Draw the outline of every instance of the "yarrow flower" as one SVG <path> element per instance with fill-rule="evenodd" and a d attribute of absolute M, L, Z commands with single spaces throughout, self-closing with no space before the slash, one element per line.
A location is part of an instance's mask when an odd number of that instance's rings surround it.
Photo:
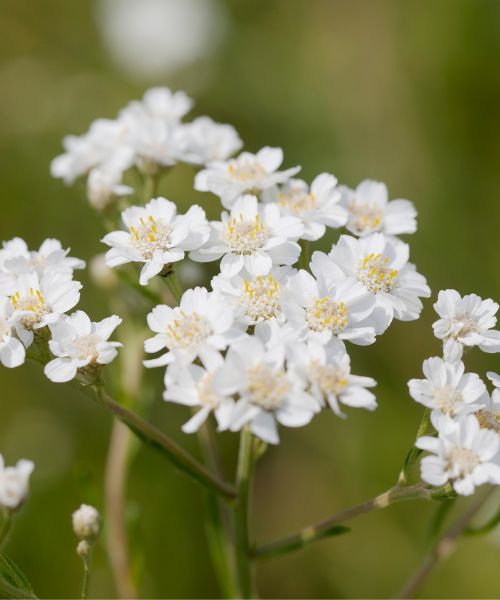
<path fill-rule="evenodd" d="M 229 278 L 218 275 L 211 280 L 212 288 L 219 291 L 227 301 L 231 303 L 235 311 L 235 317 L 246 325 L 253 325 L 261 321 L 267 321 L 273 319 L 284 322 L 285 318 L 282 302 L 285 287 L 290 278 L 296 271 L 292 267 L 283 266 L 272 268 L 268 275 L 252 276 L 243 272 L 233 277 Z"/>
<path fill-rule="evenodd" d="M 341 185 L 342 197 L 342 204 L 348 211 L 349 215 L 346 227 L 352 233 L 357 236 L 362 236 L 377 232 L 381 232 L 391 235 L 409 234 L 415 232 L 417 228 L 416 219 L 417 213 L 414 206 L 410 201 L 401 199 L 389 201 L 387 186 L 383 183 L 364 179 L 355 190 Z"/>
<path fill-rule="evenodd" d="M 283 152 L 281 148 L 264 147 L 255 154 L 244 152 L 234 159 L 227 161 L 215 161 L 208 164 L 207 168 L 199 172 L 195 179 L 195 189 L 199 191 L 211 192 L 219 197 L 224 208 L 231 209 L 240 195 L 247 193 L 254 194 L 286 181 L 300 170 L 298 166 L 282 171 L 278 170 L 283 161 Z"/>
<path fill-rule="evenodd" d="M 219 394 L 227 396 L 236 394 L 240 397 L 236 402 L 231 420 L 230 430 L 237 431 L 247 424 L 253 433 L 264 441 L 273 444 L 280 442 L 276 423 L 289 427 L 299 427 L 308 424 L 320 407 L 315 399 L 305 391 L 306 382 L 297 375 L 293 370 L 287 369 L 283 354 L 266 348 L 263 342 L 256 336 L 248 336 L 228 349 L 224 365 L 217 373 L 214 379 L 214 386 Z"/>
<path fill-rule="evenodd" d="M 302 331 L 306 339 L 322 343 L 326 343 L 334 336 L 342 340 L 349 340 L 355 344 L 366 345 L 374 343 L 375 339 L 375 333 L 374 324 L 371 318 L 375 304 L 374 298 L 359 281 L 344 279 L 333 285 L 328 286 L 322 278 L 315 278 L 305 270 L 301 270 L 292 277 L 287 288 L 287 294 L 283 302 L 284 309 L 288 322 Z"/>
<path fill-rule="evenodd" d="M 376 334 L 381 334 L 388 328 L 394 318 L 405 321 L 418 319 L 423 307 L 420 297 L 429 297 L 431 292 L 424 277 L 417 272 L 415 266 L 409 262 L 409 246 L 394 238 L 390 238 L 382 234 L 376 233 L 360 239 L 345 235 L 341 236 L 328 255 L 321 252 L 315 252 L 311 264 L 311 270 L 318 277 L 323 277 L 326 282 L 333 285 L 338 279 L 349 278 L 356 279 L 363 284 L 367 291 L 375 296 L 378 309 L 374 314 Z"/>
<path fill-rule="evenodd" d="M 49 325 L 53 338 L 48 342 L 51 353 L 57 357 L 45 365 L 45 374 L 52 382 L 66 382 L 72 380 L 80 369 L 89 368 L 110 363 L 117 356 L 117 349 L 122 343 L 108 341 L 114 330 L 123 320 L 115 314 L 97 323 L 92 322 L 86 313 L 82 311 L 77 311 L 69 316 L 63 316 L 54 324 Z"/>
<path fill-rule="evenodd" d="M 339 403 L 352 407 L 375 410 L 377 406 L 375 395 L 367 389 L 376 386 L 376 381 L 369 377 L 359 376 L 351 374 L 350 358 L 346 351 L 343 343 L 334 338 L 326 346 L 313 341 L 296 346 L 293 350 L 293 359 L 290 366 L 308 381 L 310 392 L 318 401 L 320 405 L 327 404 L 338 416 L 345 417 Z"/>
<path fill-rule="evenodd" d="M 435 486 L 442 486 L 448 482 L 452 483 L 454 489 L 458 494 L 466 496 L 474 493 L 475 487 L 487 483 L 500 485 L 500 466 L 497 461 L 500 447 L 500 435 L 494 431 L 481 428 L 478 419 L 472 415 L 468 415 L 456 421 L 444 416 L 433 418 L 433 423 L 438 431 L 438 437 L 426 436 L 419 438 L 416 443 L 417 447 L 432 454 L 423 458 L 421 462 L 421 475 L 423 480 Z"/>
<path fill-rule="evenodd" d="M 14 318 L 14 309 L 12 304 L 8 298 L 4 297 L 0 297 L 0 361 L 3 366 L 11 368 L 17 367 L 24 363 L 25 359 L 25 349 L 20 340 L 15 337 L 15 328 L 16 322 Z"/>
<path fill-rule="evenodd" d="M 221 259 L 220 267 L 223 277 L 232 277 L 239 274 L 244 269 L 254 277 L 268 275 L 273 265 L 292 265 L 297 261 L 300 253 L 300 247 L 297 242 L 303 231 L 303 226 L 298 218 L 281 216 L 278 207 L 274 205 L 259 205 L 255 196 L 245 194 L 236 201 L 230 213 L 222 212 L 222 221 L 211 221 L 211 232 L 208 241 L 200 248 L 190 253 L 190 258 L 199 262 L 208 262 Z"/>
<path fill-rule="evenodd" d="M 186 251 L 191 251 L 200 247 L 207 241 L 210 231 L 203 209 L 195 204 L 183 215 L 176 215 L 177 208 L 174 203 L 159 196 L 147 203 L 144 207 L 134 206 L 122 211 L 122 221 L 129 231 L 115 231 L 106 235 L 101 241 L 112 248 L 106 253 L 106 264 L 111 268 L 131 262 L 143 263 L 140 278 L 140 285 L 146 285 L 150 279 L 162 271 L 165 266 L 183 259 Z"/>
<path fill-rule="evenodd" d="M 443 339 L 443 350 L 445 359 L 451 362 L 461 360 L 464 346 L 469 347 L 478 346 L 483 351 L 489 353 L 500 352 L 500 331 L 492 330 L 497 321 L 496 315 L 499 305 L 491 299 L 483 300 L 476 294 L 462 296 L 455 290 L 448 289 L 439 292 L 438 299 L 434 307 L 440 318 L 433 325 L 434 335 L 439 339 Z"/>
<path fill-rule="evenodd" d="M 413 379 L 408 382 L 409 391 L 412 398 L 416 401 L 431 409 L 433 413 L 446 415 L 453 417 L 475 412 L 483 405 L 487 396 L 486 386 L 476 373 L 465 373 L 465 368 L 463 362 L 448 363 L 439 357 L 433 357 L 423 361 L 423 373 L 427 379 Z"/>
<path fill-rule="evenodd" d="M 16 466 L 6 467 L 3 457 L 0 453 L 0 506 L 8 510 L 15 510 L 20 507 L 27 497 L 29 489 L 29 479 L 34 468 L 34 463 L 28 460 L 19 460 Z"/>
<path fill-rule="evenodd" d="M 182 363 L 190 363 L 199 357 L 203 363 L 207 365 L 217 359 L 216 355 L 221 351 L 226 349 L 229 343 L 241 336 L 243 332 L 234 326 L 234 313 L 230 305 L 224 300 L 218 292 L 208 292 L 206 288 L 196 287 L 185 292 L 182 297 L 179 306 L 174 308 L 164 305 L 156 306 L 149 314 L 147 319 L 150 329 L 157 334 L 145 341 L 145 350 L 149 353 L 154 353 L 166 348 L 168 352 L 158 358 L 145 361 L 145 366 L 150 367 L 166 366 L 176 360 Z"/>
<path fill-rule="evenodd" d="M 304 231 L 300 238 L 311 241 L 316 241 L 324 235 L 327 227 L 338 228 L 347 224 L 348 214 L 346 209 L 340 205 L 341 194 L 337 186 L 338 181 L 334 176 L 327 173 L 322 173 L 313 180 L 310 187 L 303 181 L 299 179 L 293 179 L 280 186 L 272 187 L 263 192 L 263 201 L 277 203 L 283 215 L 295 216 L 301 220 L 304 225 Z"/>
<path fill-rule="evenodd" d="M 101 519 L 99 513 L 95 507 L 83 503 L 72 515 L 72 519 L 73 529 L 76 535 L 80 540 L 93 541 L 98 537 L 101 527 Z"/>

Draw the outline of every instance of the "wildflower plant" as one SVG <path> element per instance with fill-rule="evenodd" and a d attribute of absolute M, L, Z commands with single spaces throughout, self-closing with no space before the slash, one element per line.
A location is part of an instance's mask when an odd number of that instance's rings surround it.
<path fill-rule="evenodd" d="M 356 418 L 354 409 L 377 410 L 375 374 L 359 374 L 349 355 L 350 345 L 371 346 L 396 320 L 417 320 L 432 290 L 410 259 L 410 245 L 396 236 L 416 233 L 416 209 L 409 200 L 390 200 L 386 185 L 366 179 L 353 190 L 339 184 L 334 174 L 320 173 L 310 183 L 294 178 L 301 167 L 287 168 L 281 148 L 264 147 L 256 153 L 239 152 L 243 144 L 234 128 L 205 117 L 183 122 L 193 103 L 185 93 L 156 87 L 120 111 L 116 119 L 97 119 L 84 135 L 64 138 L 65 153 L 52 161 L 51 173 L 68 184 L 85 177 L 89 203 L 103 217 L 105 265 L 120 277 L 101 286 L 123 285 L 134 291 L 133 303 L 121 302 L 118 313 L 97 322 L 77 307 L 82 287 L 75 277 L 85 262 L 71 256 L 59 241 L 51 239 L 32 252 L 21 238 L 5 241 L 0 252 L 0 360 L 6 368 L 19 367 L 26 359 L 40 363 L 51 382 L 71 382 L 125 424 L 143 442 L 155 448 L 208 492 L 207 517 L 213 563 L 225 597 L 256 597 L 254 566 L 257 561 L 298 549 L 321 538 L 348 532 L 345 523 L 355 516 L 404 500 L 417 499 L 451 502 L 455 497 L 472 495 L 480 485 L 500 486 L 499 375 L 487 373 L 496 390 L 490 395 L 482 378 L 464 368 L 464 348 L 475 346 L 489 353 L 500 352 L 500 332 L 495 329 L 498 304 L 471 294 L 462 297 L 456 290 L 441 290 L 434 306 L 438 316 L 433 333 L 442 342 L 443 354 L 423 361 L 424 378 L 409 381 L 409 396 L 426 408 L 416 438 L 392 487 L 375 498 L 276 541 L 257 543 L 248 527 L 252 479 L 260 455 L 279 444 L 281 429 L 303 427 L 327 410 L 342 418 Z M 198 434 L 205 461 L 199 461 L 143 416 L 140 384 L 127 406 L 111 397 L 108 365 L 135 340 L 120 331 L 134 324 L 138 296 L 147 315 L 141 324 L 151 331 L 144 343 L 143 368 L 162 368 L 164 389 L 156 389 L 158 399 L 188 407 L 183 433 Z M 6 468 L 0 456 L 0 504 L 4 516 L 0 544 L 5 539 L 12 516 L 25 501 L 33 464 L 27 460 Z M 174 201 L 158 195 L 158 183 L 180 162 L 196 166 L 194 186 L 196 202 L 183 215 Z M 101 528 L 101 517 L 95 508 L 84 504 L 72 517 L 85 570 L 83 596 L 88 593 L 91 548 Z M 236 475 L 232 478 L 219 467 L 217 431 L 240 436 Z M 120 594 L 130 598 L 138 592 L 125 552 L 118 563 L 110 556 Z M 178 276 L 187 260 L 217 274 L 184 291 Z M 329 252 L 311 251 L 311 243 L 335 236 Z M 202 205 L 221 205 L 220 218 L 209 222 Z M 0 586 L 5 594 L 11 585 L 0 570 Z M 423 452 L 419 478 L 412 469 Z"/>

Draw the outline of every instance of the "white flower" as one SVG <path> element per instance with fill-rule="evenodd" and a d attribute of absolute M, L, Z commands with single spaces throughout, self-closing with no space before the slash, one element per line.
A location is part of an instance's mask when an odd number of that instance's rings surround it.
<path fill-rule="evenodd" d="M 290 365 L 306 378 L 310 386 L 310 391 L 322 406 L 326 403 L 338 416 L 345 417 L 338 402 L 353 407 L 359 407 L 374 411 L 377 406 L 375 395 L 365 388 L 376 386 L 376 381 L 371 378 L 351 374 L 350 359 L 342 342 L 334 338 L 326 346 L 313 341 L 296 346 L 293 350 L 293 359 Z"/>
<path fill-rule="evenodd" d="M 10 510 L 15 510 L 22 504 L 28 495 L 29 487 L 29 478 L 34 468 L 34 463 L 28 460 L 20 460 L 15 467 L 6 467 L 2 456 L 0 453 L 0 506 Z"/>
<path fill-rule="evenodd" d="M 224 395 L 238 394 L 239 398 L 236 403 L 231 420 L 231 431 L 237 431 L 248 424 L 252 432 L 266 442 L 275 444 L 279 442 L 277 422 L 289 427 L 298 427 L 308 424 L 319 408 L 317 401 L 305 391 L 305 381 L 291 370 L 286 369 L 283 354 L 266 349 L 262 341 L 254 336 L 249 336 L 230 347 L 225 359 L 225 365 L 217 373 L 214 379 L 214 388 Z"/>
<path fill-rule="evenodd" d="M 431 292 L 425 278 L 417 272 L 414 265 L 408 262 L 409 254 L 409 246 L 395 238 L 390 238 L 379 232 L 359 239 L 343 234 L 328 256 L 321 252 L 315 252 L 312 257 L 311 270 L 318 277 L 323 277 L 328 285 L 346 277 L 355 278 L 364 285 L 367 291 L 375 296 L 378 309 L 374 315 L 376 319 L 376 333 L 381 334 L 388 328 L 394 318 L 405 321 L 418 319 L 423 307 L 419 297 L 429 297 Z"/>
<path fill-rule="evenodd" d="M 16 323 L 16 330 L 24 345 L 28 347 L 33 341 L 33 331 L 54 323 L 66 312 L 75 306 L 80 298 L 81 283 L 66 278 L 56 273 L 47 273 L 41 279 L 34 273 L 21 274 L 16 280 L 15 289 L 10 297 L 14 310 L 13 318 Z"/>
<path fill-rule="evenodd" d="M 285 314 L 289 323 L 301 330 L 307 339 L 315 340 L 321 343 L 326 343 L 334 336 L 361 345 L 367 345 L 375 342 L 375 332 L 372 321 L 372 315 L 375 304 L 374 298 L 361 283 L 350 279 L 341 280 L 332 286 L 327 286 L 323 278 L 316 279 L 305 270 L 301 270 L 291 278 L 287 288 L 287 293 L 283 303 Z"/>
<path fill-rule="evenodd" d="M 247 193 L 257 193 L 279 183 L 283 183 L 299 171 L 301 167 L 295 167 L 282 171 L 277 171 L 283 160 L 283 152 L 281 148 L 264 147 L 255 154 L 243 152 L 238 157 L 227 162 L 215 161 L 209 164 L 207 168 L 197 174 L 195 180 L 195 189 L 199 191 L 209 191 L 219 196 L 224 207 L 230 209 L 240 195 Z"/>
<path fill-rule="evenodd" d="M 232 340 L 242 335 L 241 331 L 233 327 L 234 314 L 230 305 L 224 301 L 218 292 L 208 292 L 205 288 L 198 287 L 185 291 L 178 306 L 174 308 L 164 305 L 158 305 L 149 314 L 147 318 L 149 327 L 157 335 L 145 341 L 145 350 L 150 354 L 166 348 L 167 353 L 158 358 L 143 362 L 148 367 L 164 366 L 178 360 L 185 363 L 189 363 L 199 357 L 205 365 L 209 365 L 219 351 L 224 350 Z"/>
<path fill-rule="evenodd" d="M 149 117 L 168 124 L 176 124 L 190 111 L 194 104 L 192 99 L 183 91 L 172 92 L 168 87 L 153 87 L 146 91 L 143 97 L 142 101 L 133 101 L 128 105 L 133 107 L 136 106 L 141 108 Z"/>
<path fill-rule="evenodd" d="M 500 446 L 500 436 L 493 431 L 486 429 L 481 429 L 478 421 L 474 415 L 468 415 L 455 422 L 448 418 L 433 419 L 433 424 L 438 428 L 438 437 L 425 436 L 418 439 L 416 445 L 420 449 L 430 452 L 430 456 L 424 457 L 421 462 L 421 475 L 423 480 L 432 485 L 441 486 L 451 481 L 456 492 L 465 496 L 473 494 L 475 487 L 487 483 L 500 485 L 500 466 L 494 462 L 498 454 Z"/>
<path fill-rule="evenodd" d="M 461 359 L 464 346 L 470 347 L 477 346 L 486 353 L 500 352 L 500 332 L 492 329 L 497 323 L 496 315 L 499 305 L 491 299 L 483 300 L 476 294 L 462 296 L 455 290 L 448 289 L 439 292 L 438 299 L 434 307 L 440 318 L 433 325 L 434 335 L 443 341 L 444 358 L 450 362 L 454 362 Z"/>
<path fill-rule="evenodd" d="M 179 150 L 179 160 L 198 165 L 210 163 L 214 161 L 225 161 L 242 147 L 242 142 L 236 130 L 230 125 L 217 123 L 207 116 L 195 118 L 191 123 L 182 124 L 178 127 L 175 133 Z"/>
<path fill-rule="evenodd" d="M 488 379 L 494 384 L 495 388 L 490 397 L 486 396 L 484 403 L 475 414 L 482 428 L 490 429 L 500 434 L 500 376 L 493 372 L 488 372 L 487 375 Z M 498 458 L 500 460 L 500 454 Z"/>
<path fill-rule="evenodd" d="M 186 215 L 176 215 L 176 205 L 167 199 L 160 197 L 152 200 L 143 207 L 133 206 L 122 211 L 122 221 L 129 231 L 115 231 L 106 235 L 102 241 L 112 248 L 106 253 L 106 264 L 111 268 L 130 262 L 143 262 L 140 278 L 140 285 L 146 285 L 151 278 L 161 272 L 164 266 L 184 259 L 185 251 L 197 249 L 208 239 L 210 230 L 203 209 L 196 205 L 191 206 Z"/>
<path fill-rule="evenodd" d="M 313 241 L 320 239 L 325 233 L 327 227 L 338 228 L 346 225 L 348 216 L 347 210 L 339 204 L 341 198 L 341 194 L 337 186 L 337 180 L 334 176 L 327 173 L 322 173 L 315 178 L 310 187 L 303 181 L 299 179 L 293 179 L 287 182 L 283 186 L 270 188 L 263 193 L 263 202 L 277 202 L 283 215 L 297 216 L 304 224 L 304 232 L 301 236 L 302 239 Z"/>
<path fill-rule="evenodd" d="M 115 314 L 97 323 L 92 322 L 84 311 L 77 311 L 70 316 L 63 316 L 57 323 L 49 325 L 53 337 L 49 342 L 49 347 L 53 355 L 57 357 L 48 363 L 45 367 L 45 374 L 52 382 L 66 382 L 72 380 L 76 375 L 78 370 L 98 364 L 108 364 L 117 356 L 117 348 L 123 344 L 107 341 L 115 329 L 123 320 Z"/>
<path fill-rule="evenodd" d="M 252 325 L 260 321 L 266 321 L 272 319 L 276 319 L 282 323 L 285 319 L 282 304 L 282 299 L 284 287 L 289 278 L 296 272 L 292 267 L 273 267 L 268 275 L 259 275 L 255 277 L 243 272 L 231 278 L 226 278 L 221 275 L 214 277 L 211 282 L 213 290 L 218 290 L 228 302 L 230 302 L 235 310 L 235 317 L 246 325 Z"/>
<path fill-rule="evenodd" d="M 96 539 L 99 534 L 101 527 L 101 521 L 99 513 L 95 507 L 83 503 L 72 515 L 73 530 L 79 539 L 84 540 L 92 541 Z"/>
<path fill-rule="evenodd" d="M 417 213 L 412 202 L 400 199 L 388 202 L 388 190 L 384 183 L 368 180 L 364 180 L 353 190 L 342 186 L 342 204 L 347 208 L 349 215 L 347 229 L 355 235 L 362 236 L 375 232 L 381 232 L 391 235 L 396 235 L 415 232 L 417 228 L 416 219 Z"/>
<path fill-rule="evenodd" d="M 246 195 L 239 198 L 234 205 L 230 214 L 223 212 L 221 221 L 211 221 L 211 232 L 208 241 L 200 249 L 190 253 L 190 258 L 199 262 L 208 262 L 221 259 L 220 269 L 223 277 L 232 277 L 238 274 L 244 269 L 253 276 L 268 275 L 273 265 L 292 265 L 297 261 L 300 254 L 300 247 L 297 241 L 303 232 L 303 226 L 298 218 L 290 217 L 282 217 L 276 205 L 259 205 L 255 196 Z"/>
<path fill-rule="evenodd" d="M 68 256 L 70 250 L 62 248 L 61 242 L 55 239 L 46 239 L 37 251 L 30 251 L 25 241 L 17 237 L 3 243 L 3 247 L 0 251 L 0 292 L 10 296 L 15 289 L 16 279 L 20 274 L 34 272 L 41 278 L 47 273 L 55 273 L 72 280 L 74 270 L 85 268 L 85 262 L 79 259 Z"/>
<path fill-rule="evenodd" d="M 25 349 L 22 343 L 14 335 L 15 322 L 13 315 L 14 310 L 12 304 L 8 298 L 4 297 L 0 297 L 0 362 L 6 367 L 12 368 L 19 366 L 24 363 L 25 357 Z"/>
<path fill-rule="evenodd" d="M 119 197 L 132 194 L 134 189 L 121 183 L 122 173 L 120 170 L 109 168 L 100 168 L 98 167 L 91 170 L 87 179 L 87 196 L 90 203 L 96 210 L 103 210 L 109 205 L 113 197 Z"/>
<path fill-rule="evenodd" d="M 454 417 L 473 412 L 481 406 L 487 396 L 486 386 L 476 373 L 465 373 L 465 368 L 463 362 L 449 363 L 438 357 L 433 357 L 423 361 L 423 373 L 427 379 L 413 379 L 408 382 L 409 391 L 412 398 L 416 401 L 431 409 L 436 413 Z"/>
<path fill-rule="evenodd" d="M 88 132 L 80 136 L 68 136 L 64 138 L 63 145 L 66 152 L 53 160 L 51 164 L 51 173 L 53 177 L 64 179 L 65 184 L 71 184 L 79 177 L 86 174 L 93 168 L 105 166 L 108 162 L 116 160 L 116 155 L 121 154 L 121 162 L 124 170 L 133 165 L 133 150 L 127 142 L 127 126 L 122 120 L 98 119 L 91 124 Z"/>
<path fill-rule="evenodd" d="M 219 431 L 228 429 L 234 406 L 234 400 L 229 396 L 220 394 L 214 387 L 213 382 L 218 369 L 224 364 L 221 354 L 213 356 L 205 368 L 195 364 L 172 363 L 167 370 L 165 377 L 166 388 L 163 396 L 164 400 L 192 407 L 199 407 L 198 411 L 183 425 L 182 430 L 186 433 L 192 433 L 197 431 L 205 421 L 212 411 L 217 421 Z"/>

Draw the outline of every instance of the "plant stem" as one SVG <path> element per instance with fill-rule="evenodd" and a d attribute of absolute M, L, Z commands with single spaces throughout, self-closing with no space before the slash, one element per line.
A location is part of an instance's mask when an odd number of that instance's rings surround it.
<path fill-rule="evenodd" d="M 310 243 L 308 240 L 300 240 L 301 252 L 298 263 L 300 268 L 308 270 L 311 256 Z"/>
<path fill-rule="evenodd" d="M 88 599 L 89 591 L 91 570 L 92 558 L 92 545 L 89 544 L 88 552 L 86 556 L 82 557 L 84 568 L 81 597 L 84 600 Z"/>
<path fill-rule="evenodd" d="M 384 508 L 400 501 L 418 499 L 430 499 L 432 492 L 426 488 L 422 483 L 411 486 L 396 486 L 368 501 L 345 510 L 313 525 L 308 526 L 289 536 L 258 547 L 254 551 L 255 558 L 265 558 L 283 554 L 299 549 L 310 543 L 331 535 L 343 533 L 346 529 L 338 530 L 337 526 L 353 518 L 380 508 Z"/>
<path fill-rule="evenodd" d="M 408 599 L 413 597 L 421 587 L 430 573 L 437 565 L 442 560 L 448 557 L 454 549 L 459 539 L 467 528 L 471 520 L 481 508 L 494 489 L 493 487 L 488 493 L 484 495 L 470 506 L 457 520 L 439 539 L 422 562 L 420 566 L 395 597 L 399 599 Z"/>
<path fill-rule="evenodd" d="M 108 453 L 105 477 L 105 495 L 107 520 L 106 537 L 107 548 L 116 588 L 121 598 L 132 599 L 137 598 L 137 590 L 132 576 L 128 546 L 125 510 L 125 498 L 128 463 L 129 444 L 131 440 L 131 431 L 121 422 L 114 419 Z"/>
<path fill-rule="evenodd" d="M 234 500 L 237 495 L 235 490 L 227 483 L 211 472 L 168 436 L 138 415 L 113 400 L 103 389 L 102 384 L 95 387 L 97 401 L 116 416 L 144 442 L 159 450 L 174 464 L 213 493 L 217 493 L 228 500 Z"/>
<path fill-rule="evenodd" d="M 179 305 L 183 294 L 183 290 L 178 279 L 175 269 L 172 269 L 170 273 L 165 277 L 166 282 L 172 295 L 177 303 Z"/>
<path fill-rule="evenodd" d="M 138 293 L 148 300 L 156 304 L 161 304 L 164 302 L 163 298 L 152 290 L 147 286 L 144 286 L 139 283 L 138 279 L 134 279 L 127 271 L 122 268 L 117 268 L 116 272 L 120 280 L 125 284 L 133 289 Z"/>
<path fill-rule="evenodd" d="M 427 408 L 423 414 L 416 436 L 415 441 L 408 453 L 398 479 L 398 484 L 402 486 L 406 485 L 409 479 L 410 469 L 423 451 L 416 447 L 415 444 L 418 439 L 426 434 L 430 421 L 430 412 Z"/>
<path fill-rule="evenodd" d="M 12 513 L 7 509 L 5 508 L 1 510 L 2 518 L 0 525 L 0 550 L 6 540 L 11 527 L 12 521 Z"/>
<path fill-rule="evenodd" d="M 209 549 L 222 593 L 227 598 L 237 597 L 237 585 L 232 553 L 230 525 L 224 506 L 219 499 L 212 495 L 207 493 L 205 499 L 207 517 L 206 522 L 206 527 Z M 216 445 L 213 435 L 213 430 L 207 421 L 198 429 L 198 439 L 205 463 L 222 478 L 222 472 Z"/>
<path fill-rule="evenodd" d="M 250 431 L 246 426 L 241 432 L 236 481 L 238 493 L 238 501 L 235 507 L 236 547 L 236 559 L 238 575 L 239 591 L 241 598 L 250 598 L 255 597 L 253 581 L 253 567 L 251 559 L 251 548 L 248 529 L 249 521 L 249 508 L 253 457 L 252 456 L 252 436 Z"/>

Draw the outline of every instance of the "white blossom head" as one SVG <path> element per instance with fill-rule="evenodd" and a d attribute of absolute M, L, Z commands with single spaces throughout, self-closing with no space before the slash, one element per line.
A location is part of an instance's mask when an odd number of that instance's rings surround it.
<path fill-rule="evenodd" d="M 29 490 L 29 479 L 34 467 L 34 463 L 28 460 L 19 460 L 16 466 L 6 467 L 2 455 L 0 455 L 0 506 L 8 510 L 14 510 L 20 507 L 27 497 Z"/>
<path fill-rule="evenodd" d="M 483 351 L 489 353 L 495 353 L 500 351 L 500 332 L 493 329 L 497 321 L 496 315 L 499 305 L 491 299 L 484 300 L 474 293 L 462 297 L 456 290 L 448 289 L 439 292 L 437 302 L 433 305 L 440 318 L 433 325 L 434 335 L 439 339 L 443 340 L 443 346 L 444 358 L 451 363 L 461 359 L 464 347 L 478 346 Z"/>
<path fill-rule="evenodd" d="M 93 542 L 99 535 L 101 527 L 101 519 L 98 510 L 91 505 L 83 504 L 72 514 L 72 519 L 73 529 L 76 535 L 80 540 L 88 542 Z"/>
<path fill-rule="evenodd" d="M 3 366 L 10 368 L 17 367 L 24 363 L 25 357 L 25 349 L 22 343 L 16 336 L 15 328 L 16 322 L 14 318 L 14 309 L 10 300 L 6 297 L 0 297 L 0 361 Z"/>
<path fill-rule="evenodd" d="M 224 207 L 228 209 L 232 207 L 239 196 L 246 193 L 258 193 L 275 185 L 286 181 L 299 171 L 301 167 L 295 167 L 282 171 L 278 171 L 283 161 L 283 152 L 281 148 L 264 147 L 255 154 L 244 152 L 237 157 L 228 161 L 215 161 L 198 173 L 195 179 L 195 189 L 199 191 L 210 191 L 219 197 Z"/>
<path fill-rule="evenodd" d="M 417 214 L 413 203 L 407 200 L 400 199 L 389 201 L 387 186 L 383 183 L 370 180 L 364 180 L 354 190 L 341 185 L 342 197 L 342 205 L 348 210 L 349 216 L 346 228 L 356 236 L 362 236 L 377 232 L 381 232 L 391 235 L 409 234 L 415 232 L 417 228 L 416 218 Z"/>
<path fill-rule="evenodd" d="M 220 264 L 221 274 L 225 277 L 232 277 L 239 274 L 244 269 L 253 276 L 268 275 L 274 265 L 292 265 L 299 259 L 300 247 L 297 242 L 303 231 L 303 224 L 295 217 L 282 217 L 277 206 L 271 204 L 259 205 L 256 196 L 244 195 L 237 200 L 230 213 L 222 212 L 222 220 L 211 222 L 210 237 L 202 247 L 190 253 L 190 258 L 199 262 L 208 262 L 222 259 Z"/>
<path fill-rule="evenodd" d="M 106 264 L 110 267 L 116 267 L 131 262 L 143 263 L 140 278 L 140 285 L 146 285 L 150 279 L 161 272 L 165 266 L 183 260 L 186 251 L 192 251 L 203 245 L 208 239 L 210 230 L 204 210 L 195 204 L 183 215 L 178 215 L 175 203 L 159 196 L 147 203 L 144 207 L 138 206 L 129 207 L 122 212 L 122 220 L 128 231 L 115 231 L 106 235 L 102 241 L 111 248 L 106 255 Z"/>
<path fill-rule="evenodd" d="M 87 314 L 82 311 L 77 311 L 70 316 L 64 316 L 56 323 L 49 326 L 53 337 L 49 342 L 50 351 L 57 357 L 45 365 L 45 374 L 52 382 L 66 382 L 72 380 L 76 375 L 78 370 L 108 364 L 117 356 L 117 350 L 122 344 L 118 342 L 108 341 L 115 329 L 123 320 L 115 314 L 97 323 L 91 321 Z"/>

